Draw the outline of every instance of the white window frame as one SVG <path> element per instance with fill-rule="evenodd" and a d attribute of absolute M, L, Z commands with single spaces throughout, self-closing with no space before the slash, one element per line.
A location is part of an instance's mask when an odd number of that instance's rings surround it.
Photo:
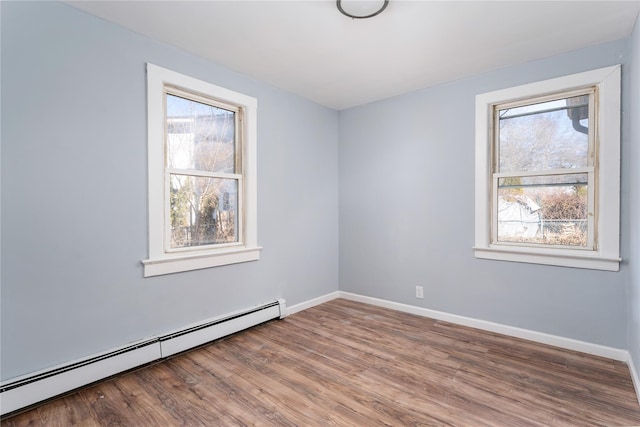
<path fill-rule="evenodd" d="M 144 268 L 144 276 L 147 277 L 206 268 L 259 260 L 261 247 L 257 243 L 257 100 L 252 97 L 173 71 L 148 63 L 147 66 L 148 162 L 149 246 L 149 258 L 142 261 Z M 241 130 L 242 138 L 241 157 L 242 161 L 241 180 L 242 186 L 239 190 L 239 207 L 242 211 L 243 220 L 239 227 L 240 242 L 232 244 L 214 245 L 186 250 L 172 250 L 166 247 L 168 229 L 168 187 L 165 154 L 165 87 L 174 87 L 188 93 L 216 100 L 237 107 L 242 113 Z"/>
<path fill-rule="evenodd" d="M 618 271 L 621 260 L 619 255 L 620 213 L 620 98 L 621 70 L 620 65 L 608 67 L 477 95 L 476 102 L 475 215 L 475 242 L 474 251 L 477 258 L 613 271 Z M 520 101 L 595 86 L 597 94 L 596 98 L 597 120 L 595 127 L 595 153 L 596 157 L 595 178 L 595 242 L 593 248 L 543 247 L 539 245 L 514 245 L 492 241 L 492 232 L 496 218 L 492 211 L 492 195 L 494 191 L 493 151 L 494 109 L 496 105 Z"/>

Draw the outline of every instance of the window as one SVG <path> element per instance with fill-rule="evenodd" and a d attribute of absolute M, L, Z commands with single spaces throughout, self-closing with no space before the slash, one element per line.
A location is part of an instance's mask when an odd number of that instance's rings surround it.
<path fill-rule="evenodd" d="M 145 277 L 257 260 L 261 248 L 257 246 L 256 195 L 256 112 L 257 104 L 256 99 L 147 63 L 148 95 L 149 211 L 149 259 L 143 260 Z"/>
<path fill-rule="evenodd" d="M 620 91 L 620 66 L 615 66 L 478 95 L 476 101 L 476 217 L 475 256 L 480 258 L 617 271 L 619 266 Z"/>

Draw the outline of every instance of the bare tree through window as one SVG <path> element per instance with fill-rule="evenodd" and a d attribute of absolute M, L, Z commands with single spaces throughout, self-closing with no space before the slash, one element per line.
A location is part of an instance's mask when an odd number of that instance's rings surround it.
<path fill-rule="evenodd" d="M 170 248 L 176 248 L 238 242 L 238 201 L 239 181 L 236 118 L 237 112 L 172 94 L 166 94 L 166 124 L 167 128 L 166 155 L 169 184 L 170 236 Z"/>
<path fill-rule="evenodd" d="M 498 128 L 496 145 L 497 157 L 497 240 L 503 242 L 516 242 L 586 247 L 588 243 L 589 184 L 589 168 L 594 165 L 590 162 L 589 111 L 589 94 L 497 109 Z"/>

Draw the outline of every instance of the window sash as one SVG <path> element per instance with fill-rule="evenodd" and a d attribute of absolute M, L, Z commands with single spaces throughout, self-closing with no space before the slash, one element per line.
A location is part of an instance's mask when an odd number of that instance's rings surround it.
<path fill-rule="evenodd" d="M 550 94 L 528 97 L 523 98 L 506 102 L 501 102 L 494 105 L 498 110 L 521 107 L 523 106 L 542 103 L 585 95 L 595 94 L 597 90 L 597 86 L 590 86 L 590 87 L 572 90 L 567 90 L 557 91 Z"/>
<path fill-rule="evenodd" d="M 227 102 L 221 101 L 211 97 L 200 94 L 196 92 L 180 88 L 179 86 L 168 84 L 164 84 L 164 93 L 191 100 L 218 108 L 238 113 L 241 111 L 241 107 L 235 105 Z"/>
<path fill-rule="evenodd" d="M 173 253 L 193 252 L 214 249 L 241 246 L 245 246 L 244 231 L 244 188 L 242 155 L 244 146 L 243 121 L 243 108 L 189 91 L 173 85 L 165 85 L 163 93 L 164 125 L 164 163 L 165 167 L 164 180 L 164 253 Z M 226 179 L 232 179 L 237 181 L 238 195 L 237 220 L 238 238 L 237 242 L 211 244 L 181 247 L 171 247 L 171 201 L 170 196 L 171 186 L 170 175 L 180 175 L 184 176 Z M 235 117 L 234 142 L 235 171 L 241 173 L 230 173 L 216 172 L 194 169 L 168 168 L 168 139 L 167 94 L 178 96 L 185 99 L 233 112 Z"/>
<path fill-rule="evenodd" d="M 245 149 L 244 119 L 245 109 L 239 106 L 225 102 L 190 91 L 185 90 L 173 85 L 164 84 L 163 89 L 164 135 L 164 154 L 165 158 L 164 163 L 166 169 L 167 165 L 168 136 L 167 115 L 167 95 L 172 95 L 218 108 L 234 112 L 235 121 L 234 124 L 235 128 L 234 131 L 235 139 L 234 143 L 235 159 L 235 171 L 244 174 L 244 163 L 243 161 Z"/>
<path fill-rule="evenodd" d="M 597 127 L 599 119 L 597 115 L 598 105 L 597 86 L 585 89 L 558 92 L 548 95 L 529 98 L 523 100 L 494 104 L 492 106 L 491 134 L 492 140 L 491 146 L 492 162 L 491 167 L 492 173 L 498 173 L 500 162 L 499 142 L 500 134 L 500 119 L 499 112 L 505 109 L 514 108 L 580 96 L 589 95 L 589 123 L 588 146 L 588 166 L 594 166 L 596 163 L 595 158 L 597 151 L 596 143 Z M 539 114 L 539 111 L 532 114 Z M 524 171 L 518 173 L 524 173 Z"/>
<path fill-rule="evenodd" d="M 491 207 L 492 211 L 491 216 L 492 220 L 490 229 L 491 233 L 491 245 L 498 245 L 536 247 L 555 249 L 562 249 L 585 250 L 592 251 L 597 249 L 596 229 L 595 200 L 595 185 L 591 184 L 595 181 L 595 171 L 593 167 L 587 168 L 565 169 L 541 172 L 539 171 L 523 172 L 521 174 L 513 173 L 493 173 L 492 180 Z M 500 178 L 535 176 L 580 175 L 587 173 L 588 178 L 586 183 L 587 189 L 587 241 L 586 246 L 575 246 L 525 242 L 514 242 L 500 241 L 498 238 L 498 194 L 499 188 L 498 183 Z"/>
<path fill-rule="evenodd" d="M 175 253 L 201 251 L 211 249 L 223 248 L 241 246 L 245 246 L 244 229 L 245 218 L 244 211 L 244 183 L 243 176 L 238 174 L 234 174 L 214 173 L 206 171 L 189 171 L 193 173 L 187 173 L 183 170 L 175 169 L 167 169 L 165 173 L 165 197 L 164 216 L 165 220 L 164 227 L 164 249 L 166 253 Z M 190 177 L 202 177 L 211 178 L 232 179 L 237 181 L 238 197 L 237 218 L 238 240 L 237 242 L 222 243 L 192 246 L 178 247 L 171 248 L 171 207 L 170 194 L 171 188 L 170 179 L 171 175 L 180 175 Z"/>
<path fill-rule="evenodd" d="M 490 234 L 490 246 L 535 247 L 553 249 L 564 249 L 588 251 L 598 250 L 597 235 L 597 227 L 598 221 L 596 208 L 598 204 L 596 189 L 598 185 L 596 181 L 598 175 L 597 166 L 597 142 L 596 138 L 598 118 L 597 113 L 597 86 L 560 92 L 552 94 L 492 105 L 491 138 L 491 191 L 490 195 L 491 219 L 489 228 Z M 524 242 L 514 242 L 498 241 L 498 183 L 500 178 L 535 176 L 576 175 L 586 173 L 588 177 L 587 182 L 587 246 L 577 246 Z M 500 111 L 511 108 L 515 108 L 552 101 L 565 99 L 585 95 L 589 95 L 589 121 L 587 167 L 577 168 L 567 168 L 525 171 L 499 172 L 500 158 L 499 146 L 500 140 Z M 531 114 L 539 114 L 543 111 L 539 111 Z"/>

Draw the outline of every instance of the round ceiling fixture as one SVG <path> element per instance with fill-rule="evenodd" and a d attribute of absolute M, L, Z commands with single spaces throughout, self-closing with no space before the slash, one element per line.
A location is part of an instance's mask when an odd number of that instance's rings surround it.
<path fill-rule="evenodd" d="M 370 18 L 380 14 L 387 6 L 390 0 L 337 0 L 336 3 L 338 10 L 343 14 L 351 18 L 358 19 Z"/>

